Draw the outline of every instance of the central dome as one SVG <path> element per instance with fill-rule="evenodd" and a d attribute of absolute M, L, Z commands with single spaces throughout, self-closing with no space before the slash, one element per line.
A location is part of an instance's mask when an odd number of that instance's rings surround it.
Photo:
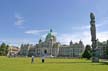
<path fill-rule="evenodd" d="M 51 31 L 47 34 L 46 39 L 46 41 L 51 41 L 56 42 L 56 38 L 52 32 L 52 29 L 49 30 Z"/>

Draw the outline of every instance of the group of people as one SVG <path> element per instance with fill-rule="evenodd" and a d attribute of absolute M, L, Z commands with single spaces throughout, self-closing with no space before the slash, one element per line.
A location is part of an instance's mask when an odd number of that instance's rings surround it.
<path fill-rule="evenodd" d="M 45 61 L 45 56 L 42 56 L 41 60 L 43 64 Z M 31 59 L 31 63 L 34 63 L 34 56 L 32 56 Z"/>

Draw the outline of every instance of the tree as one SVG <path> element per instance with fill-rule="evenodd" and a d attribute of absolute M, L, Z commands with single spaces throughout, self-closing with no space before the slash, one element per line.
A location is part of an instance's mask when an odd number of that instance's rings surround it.
<path fill-rule="evenodd" d="M 10 47 L 4 43 L 2 43 L 0 47 L 0 55 L 3 56 L 7 55 L 8 51 L 8 47 Z"/>
<path fill-rule="evenodd" d="M 106 50 L 106 54 L 108 57 L 108 41 L 107 39 Z"/>
<path fill-rule="evenodd" d="M 6 45 L 6 49 L 5 52 L 6 54 L 4 55 L 7 55 L 9 50 L 7 49 L 9 49 L 9 45 Z"/>
<path fill-rule="evenodd" d="M 92 51 L 90 45 L 86 45 L 86 47 L 84 53 L 82 54 L 82 58 L 85 58 L 90 59 L 92 55 Z"/>

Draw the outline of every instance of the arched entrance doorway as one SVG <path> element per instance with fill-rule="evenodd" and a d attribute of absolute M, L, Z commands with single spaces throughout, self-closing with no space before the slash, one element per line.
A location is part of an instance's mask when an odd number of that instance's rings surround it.
<path fill-rule="evenodd" d="M 44 53 L 45 54 L 47 54 L 47 50 L 45 48 Z"/>

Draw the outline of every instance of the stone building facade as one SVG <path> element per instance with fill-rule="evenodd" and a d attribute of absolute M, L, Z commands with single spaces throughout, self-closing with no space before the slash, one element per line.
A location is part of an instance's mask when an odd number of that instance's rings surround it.
<path fill-rule="evenodd" d="M 15 46 L 9 46 L 7 56 L 9 57 L 13 56 L 17 56 L 20 51 L 20 48 L 19 48 Z"/>
<path fill-rule="evenodd" d="M 101 42 L 97 41 L 97 47 L 99 55 L 99 58 L 107 58 L 108 60 L 108 39 L 107 41 Z"/>
<path fill-rule="evenodd" d="M 56 37 L 53 33 L 51 29 L 50 31 L 47 35 L 45 39 L 45 41 L 43 41 L 40 39 L 38 43 L 39 44 L 33 45 L 35 46 L 31 45 L 33 46 L 29 45 L 25 45 L 21 46 L 21 48 L 20 55 L 25 56 L 33 56 L 31 55 L 38 56 L 47 55 L 49 57 L 81 57 L 81 53 L 82 54 L 84 50 L 84 46 L 82 41 L 80 39 L 79 43 L 72 44 L 74 43 L 71 41 L 70 40 L 70 45 L 63 45 L 56 41 Z"/>

